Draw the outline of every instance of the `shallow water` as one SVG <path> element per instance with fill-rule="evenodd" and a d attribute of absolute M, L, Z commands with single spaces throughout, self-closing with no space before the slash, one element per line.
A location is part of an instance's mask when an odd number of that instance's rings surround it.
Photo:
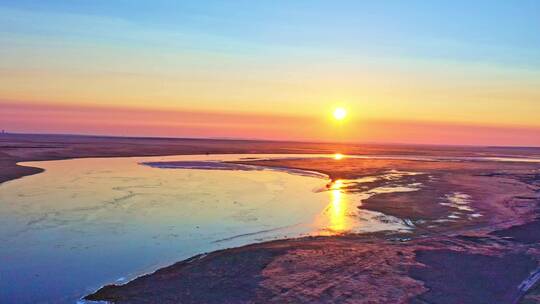
<path fill-rule="evenodd" d="M 299 171 L 247 170 L 161 169 L 140 164 L 145 162 L 231 160 L 247 157 L 274 157 L 271 155 L 215 155 L 209 156 L 136 157 L 130 158 L 99 158 L 23 163 L 27 165 L 44 168 L 46 172 L 0 184 L 0 262 L 0 303 L 76 302 L 79 298 L 105 284 L 119 283 L 199 253 L 273 239 L 311 235 L 326 235 L 339 233 L 408 229 L 403 220 L 356 208 L 367 194 L 348 194 L 342 188 L 347 181 L 337 181 L 328 187 L 328 180 L 321 174 Z M 379 191 L 415 191 L 409 188 L 402 189 L 396 188 Z"/>

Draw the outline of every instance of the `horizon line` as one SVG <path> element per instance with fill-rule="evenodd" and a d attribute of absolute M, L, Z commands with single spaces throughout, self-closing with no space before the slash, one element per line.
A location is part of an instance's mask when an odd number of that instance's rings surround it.
<path fill-rule="evenodd" d="M 278 143 L 302 143 L 325 144 L 348 145 L 369 145 L 408 146 L 420 146 L 443 147 L 465 147 L 488 148 L 527 148 L 540 149 L 540 145 L 536 146 L 510 145 L 483 145 L 461 144 L 446 144 L 424 143 L 411 143 L 389 142 L 356 142 L 350 141 L 338 142 L 334 141 L 300 140 L 282 140 L 258 138 L 224 137 L 197 137 L 181 136 L 177 137 L 165 136 L 124 135 L 96 134 L 72 133 L 60 133 L 48 132 L 44 133 L 12 132 L 1 128 L 0 136 L 4 135 L 51 136 L 62 136 L 85 137 L 119 138 L 130 139 L 153 139 L 190 140 L 208 140 L 231 141 L 273 142 Z"/>

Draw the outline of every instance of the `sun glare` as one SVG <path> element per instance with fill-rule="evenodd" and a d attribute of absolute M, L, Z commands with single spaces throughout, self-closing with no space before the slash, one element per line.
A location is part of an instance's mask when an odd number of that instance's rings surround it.
<path fill-rule="evenodd" d="M 340 107 L 339 107 L 335 109 L 333 114 L 334 118 L 338 120 L 342 120 L 346 117 L 347 113 L 347 112 L 344 108 Z"/>
<path fill-rule="evenodd" d="M 339 153 L 335 153 L 337 154 L 334 154 L 334 159 L 336 160 L 340 160 L 344 157 L 343 154 Z"/>

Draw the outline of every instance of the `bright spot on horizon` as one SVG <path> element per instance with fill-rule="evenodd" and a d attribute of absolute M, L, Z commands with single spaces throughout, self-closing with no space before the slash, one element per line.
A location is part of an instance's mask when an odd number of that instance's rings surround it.
<path fill-rule="evenodd" d="M 335 155 L 334 153 L 334 159 L 337 160 L 341 160 L 344 156 L 344 155 L 340 153 L 336 153 Z"/>
<path fill-rule="evenodd" d="M 344 108 L 340 107 L 339 107 L 335 109 L 333 114 L 334 118 L 338 120 L 342 120 L 346 117 L 347 113 L 347 112 Z"/>

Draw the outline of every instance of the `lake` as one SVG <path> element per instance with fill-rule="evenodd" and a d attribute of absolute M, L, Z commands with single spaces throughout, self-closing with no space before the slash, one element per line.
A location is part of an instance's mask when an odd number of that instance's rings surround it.
<path fill-rule="evenodd" d="M 345 183 L 370 181 L 370 177 L 351 181 L 331 181 L 324 175 L 306 171 L 259 168 L 226 168 L 202 165 L 202 163 L 250 158 L 284 157 L 284 155 L 201 155 L 191 156 L 96 158 L 21 163 L 25 165 L 43 168 L 46 172 L 3 183 L 0 187 L 0 241 L 0 303 L 75 303 L 83 296 L 105 284 L 123 283 L 140 275 L 200 253 L 269 240 L 305 236 L 410 229 L 402 220 L 358 208 L 359 203 L 369 194 L 361 193 L 351 194 L 340 189 Z M 189 166 L 158 166 L 162 163 L 176 162 L 193 165 Z M 333 157 L 328 155 L 289 155 L 288 157 Z M 406 186 L 383 191 L 415 191 Z"/>

